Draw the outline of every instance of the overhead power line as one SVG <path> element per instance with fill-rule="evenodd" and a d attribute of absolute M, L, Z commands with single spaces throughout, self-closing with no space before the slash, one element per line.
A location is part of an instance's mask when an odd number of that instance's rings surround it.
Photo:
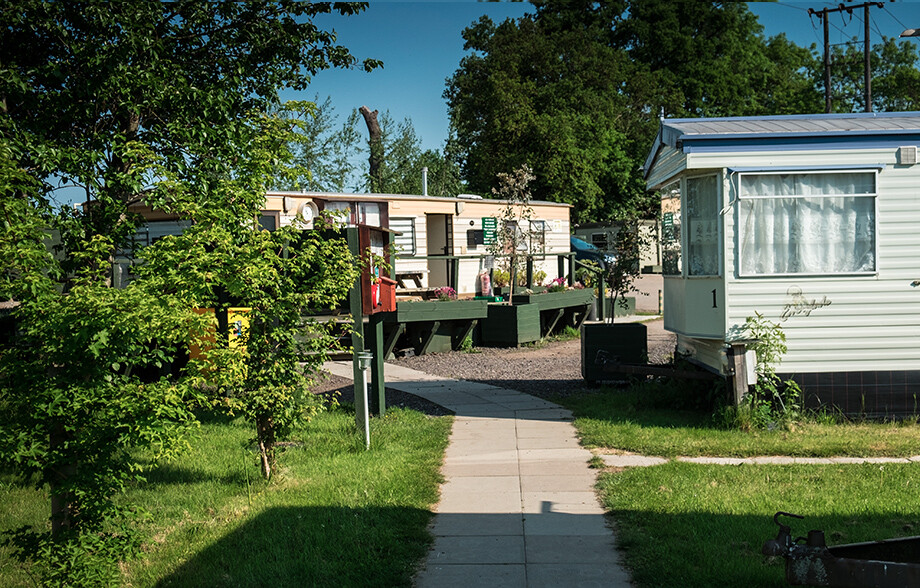
<path fill-rule="evenodd" d="M 830 13 L 841 13 L 845 11 L 852 17 L 854 9 L 864 8 L 864 64 L 865 76 L 864 90 L 865 112 L 872 112 L 871 93 L 871 77 L 870 54 L 870 7 L 884 8 L 883 2 L 867 2 L 859 5 L 839 5 L 835 8 L 824 8 L 820 10 L 808 9 L 808 14 L 817 16 L 823 21 L 824 39 L 825 98 L 827 114 L 832 111 L 831 94 L 828 17 Z"/>

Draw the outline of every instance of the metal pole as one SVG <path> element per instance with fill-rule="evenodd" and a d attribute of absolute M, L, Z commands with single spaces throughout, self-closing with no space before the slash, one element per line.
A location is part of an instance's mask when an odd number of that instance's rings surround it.
<path fill-rule="evenodd" d="M 829 46 L 829 29 L 827 8 L 822 11 L 823 18 L 824 48 L 824 74 L 825 96 L 825 113 L 832 113 L 831 88 L 830 63 Z"/>
<path fill-rule="evenodd" d="M 355 398 L 357 426 L 363 430 L 366 450 L 370 449 L 369 414 L 368 391 L 368 382 L 367 371 L 371 364 L 374 358 L 370 352 L 359 352 L 357 357 L 361 375 L 361 398 Z"/>
<path fill-rule="evenodd" d="M 864 4 L 864 50 L 865 72 L 865 88 L 864 92 L 865 106 L 865 112 L 872 112 L 871 81 L 870 46 L 870 31 L 869 12 L 870 4 Z"/>

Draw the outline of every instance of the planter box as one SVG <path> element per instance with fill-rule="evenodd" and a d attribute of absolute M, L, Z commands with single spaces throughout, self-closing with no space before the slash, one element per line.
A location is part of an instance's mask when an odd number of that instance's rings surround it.
<path fill-rule="evenodd" d="M 464 320 L 481 319 L 487 316 L 488 301 L 483 300 L 454 300 L 450 301 L 398 301 L 396 309 L 395 322 L 443 321 L 452 320 Z"/>
<path fill-rule="evenodd" d="M 534 304 L 517 305 L 495 304 L 490 304 L 488 308 L 488 316 L 480 325 L 480 337 L 482 345 L 499 347 L 518 346 L 524 343 L 536 341 L 541 338 L 540 310 L 538 306 Z"/>
<path fill-rule="evenodd" d="M 464 338 L 471 333 L 477 321 L 484 319 L 488 316 L 488 303 L 484 300 L 465 299 L 446 301 L 399 301 L 395 312 L 385 313 L 384 324 L 385 337 L 384 350 L 388 358 L 400 344 L 411 346 L 417 355 L 433 352 L 445 352 L 457 348 Z"/>
<path fill-rule="evenodd" d="M 550 292 L 527 294 L 516 294 L 511 298 L 514 305 L 536 304 L 541 310 L 550 310 L 590 304 L 594 298 L 594 294 L 593 290 L 589 288 L 583 289 L 576 289 L 557 292 Z"/>
<path fill-rule="evenodd" d="M 581 369 L 583 378 L 589 382 L 604 380 L 616 379 L 615 374 L 604 372 L 601 366 L 595 364 L 598 352 L 603 350 L 612 358 L 617 358 L 620 363 L 629 364 L 647 364 L 647 330 L 645 325 L 640 323 L 624 323 L 620 324 L 598 323 L 583 323 L 581 330 Z"/>

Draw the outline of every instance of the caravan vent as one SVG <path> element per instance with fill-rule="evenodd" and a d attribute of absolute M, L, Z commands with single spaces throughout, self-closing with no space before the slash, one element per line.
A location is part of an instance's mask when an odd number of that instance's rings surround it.
<path fill-rule="evenodd" d="M 898 163 L 902 165 L 913 165 L 917 163 L 917 146 L 903 146 L 898 148 Z"/>

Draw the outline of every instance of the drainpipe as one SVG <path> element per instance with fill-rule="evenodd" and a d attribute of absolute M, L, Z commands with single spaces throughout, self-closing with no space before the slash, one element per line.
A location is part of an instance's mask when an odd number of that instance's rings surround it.
<path fill-rule="evenodd" d="M 422 171 L 422 196 L 428 196 L 428 168 L 423 166 Z"/>

